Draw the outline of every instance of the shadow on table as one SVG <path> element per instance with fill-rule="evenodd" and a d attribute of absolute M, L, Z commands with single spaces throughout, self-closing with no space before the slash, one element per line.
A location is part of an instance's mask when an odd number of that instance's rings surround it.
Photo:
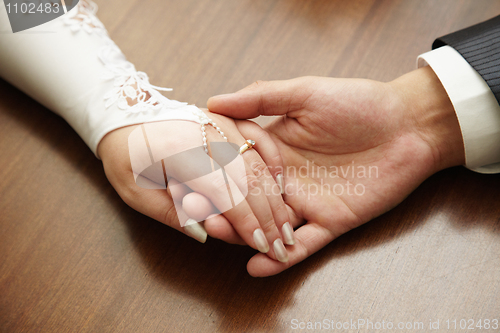
<path fill-rule="evenodd" d="M 181 237 L 175 232 L 153 221 L 144 228 L 144 220 L 131 219 L 123 216 L 130 229 L 130 236 L 147 263 L 153 276 L 162 282 L 171 285 L 194 297 L 208 302 L 218 309 L 220 321 L 219 329 L 224 332 L 247 331 L 264 328 L 278 330 L 282 325 L 279 313 L 289 307 L 293 307 L 295 294 L 311 274 L 322 274 L 327 277 L 331 266 L 327 267 L 330 261 L 381 246 L 396 239 L 406 236 L 432 219 L 433 214 L 440 211 L 453 212 L 463 217 L 452 219 L 457 226 L 465 228 L 473 227 L 461 212 L 477 204 L 482 199 L 466 188 L 476 187 L 486 189 L 499 198 L 500 190 L 488 185 L 491 181 L 488 176 L 475 174 L 461 167 L 457 167 L 438 173 L 425 182 L 402 203 L 398 207 L 378 218 L 340 237 L 322 250 L 305 261 L 276 276 L 265 278 L 251 278 L 246 271 L 246 261 L 257 252 L 249 248 L 227 244 L 210 238 L 206 244 L 200 244 L 195 241 Z M 490 220 L 483 213 L 484 223 L 474 226 L 499 231 L 498 212 L 489 211 Z M 493 175 L 495 183 L 500 184 L 500 177 Z M 456 191 L 461 187 L 463 191 Z"/>

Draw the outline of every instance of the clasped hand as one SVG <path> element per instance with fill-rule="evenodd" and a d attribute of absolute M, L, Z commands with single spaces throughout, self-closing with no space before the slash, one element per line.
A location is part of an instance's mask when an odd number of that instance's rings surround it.
<path fill-rule="evenodd" d="M 247 139 L 255 140 L 256 146 L 242 155 L 245 165 L 243 174 L 229 170 L 228 175 L 232 182 L 231 190 L 248 186 L 248 194 L 233 209 L 225 210 L 221 197 L 227 197 L 227 187 L 224 182 L 216 182 L 219 186 L 203 186 L 193 183 L 188 188 L 175 182 L 176 190 L 149 190 L 138 187 L 130 176 L 132 172 L 126 139 L 136 128 L 130 127 L 111 132 L 101 143 L 99 149 L 108 178 L 125 202 L 137 210 L 201 241 L 205 238 L 181 224 L 194 215 L 200 220 L 205 219 L 204 227 L 210 236 L 235 244 L 246 244 L 260 251 L 249 262 L 247 268 L 252 276 L 266 276 L 276 274 L 308 257 L 342 234 L 395 207 L 424 180 L 438 170 L 463 163 L 461 136 L 453 109 L 440 84 L 430 69 L 420 69 L 389 83 L 371 81 L 307 77 L 286 81 L 258 82 L 236 93 L 214 97 L 208 100 L 208 110 L 219 114 L 209 114 L 225 132 L 229 141 L 241 146 Z M 173 121 L 149 124 L 162 145 L 161 150 L 173 154 L 199 145 L 199 125 L 189 122 Z M 249 119 L 261 115 L 277 115 L 282 116 L 263 129 L 251 121 L 233 119 Z M 429 93 L 428 103 L 414 103 L 419 93 Z M 209 140 L 220 141 L 216 130 L 207 130 Z M 283 177 L 283 195 L 280 194 L 279 177 Z"/>

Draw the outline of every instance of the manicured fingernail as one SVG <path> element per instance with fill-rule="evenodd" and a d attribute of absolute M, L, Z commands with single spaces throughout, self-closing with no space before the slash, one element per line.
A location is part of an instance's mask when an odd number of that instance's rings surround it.
<path fill-rule="evenodd" d="M 262 230 L 260 229 L 256 229 L 253 234 L 253 238 L 255 243 L 258 250 L 263 253 L 267 253 L 269 250 L 269 246 L 264 234 Z"/>
<path fill-rule="evenodd" d="M 198 241 L 202 243 L 205 243 L 207 238 L 207 233 L 203 225 L 195 220 L 193 219 L 188 219 L 184 227 L 185 232 L 190 236 Z"/>
<path fill-rule="evenodd" d="M 274 251 L 278 260 L 281 262 L 288 262 L 288 255 L 283 243 L 281 239 L 279 239 L 279 238 L 275 240 L 273 244 Z"/>
<path fill-rule="evenodd" d="M 280 193 L 283 194 L 284 194 L 283 179 L 283 175 L 282 173 L 278 173 L 276 177 L 278 185 L 280 189 Z"/>
<path fill-rule="evenodd" d="M 282 230 L 282 232 L 284 239 L 285 244 L 289 245 L 293 245 L 295 244 L 294 233 L 293 229 L 288 221 L 283 225 Z"/>

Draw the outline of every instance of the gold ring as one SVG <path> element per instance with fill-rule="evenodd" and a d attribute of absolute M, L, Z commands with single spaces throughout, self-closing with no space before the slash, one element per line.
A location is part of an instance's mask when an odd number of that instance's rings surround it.
<path fill-rule="evenodd" d="M 239 149 L 239 153 L 240 155 L 247 151 L 247 150 L 252 149 L 252 148 L 255 144 L 255 141 L 251 140 L 246 140 L 246 141 Z"/>

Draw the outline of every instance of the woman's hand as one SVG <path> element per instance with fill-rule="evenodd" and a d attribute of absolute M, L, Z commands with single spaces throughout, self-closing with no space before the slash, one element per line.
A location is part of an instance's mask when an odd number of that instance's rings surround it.
<path fill-rule="evenodd" d="M 202 134 L 199 124 L 187 121 L 164 121 L 121 128 L 110 133 L 102 140 L 98 148 L 98 153 L 102 160 L 107 177 L 124 201 L 134 209 L 192 237 L 204 243 L 207 235 L 232 243 L 247 244 L 273 258 L 284 262 L 288 260 L 287 253 L 282 241 L 281 230 L 290 220 L 284 203 L 276 184 L 277 168 L 281 163 L 277 149 L 270 137 L 255 144 L 266 151 L 270 164 L 269 169 L 256 151 L 251 149 L 241 155 L 233 151 L 236 160 L 222 166 L 226 176 L 219 170 L 195 179 L 191 179 L 202 167 L 199 162 L 209 160 L 202 148 Z M 238 131 L 233 120 L 219 115 L 208 115 L 223 132 L 229 142 L 234 143 L 237 149 L 247 140 Z M 168 191 L 165 191 L 164 174 L 160 171 L 161 179 L 155 179 L 155 175 L 138 175 L 154 162 L 160 162 L 164 165 L 169 164 L 167 168 L 168 178 L 173 176 L 186 181 L 168 180 Z M 224 141 L 221 134 L 211 126 L 206 125 L 208 148 L 214 147 L 214 142 Z M 188 159 L 181 154 L 187 151 L 196 153 L 204 152 Z M 134 151 L 132 158 L 133 168 L 129 151 Z M 223 149 L 234 149 L 228 145 Z M 204 225 L 198 222 L 206 219 Z M 136 153 L 143 147 L 142 153 Z M 176 163 L 170 163 L 174 158 Z M 146 139 L 147 145 L 142 143 Z"/>
<path fill-rule="evenodd" d="M 285 167 L 285 201 L 306 224 L 298 229 L 295 234 L 297 244 L 289 250 L 289 263 L 273 262 L 258 254 L 249 261 L 248 268 L 251 275 L 262 276 L 276 274 L 306 258 L 340 235 L 391 209 L 398 204 L 429 176 L 444 168 L 465 163 L 461 133 L 452 105 L 439 81 L 430 68 L 423 68 L 408 74 L 390 83 L 384 83 L 367 80 L 319 78 L 308 77 L 286 81 L 258 82 L 234 94 L 218 96 L 210 99 L 207 104 L 211 111 L 237 118 L 251 118 L 260 115 L 285 115 L 266 128 L 279 147 Z M 237 126 L 243 135 L 257 137 L 262 130 L 247 123 L 242 123 Z"/>

